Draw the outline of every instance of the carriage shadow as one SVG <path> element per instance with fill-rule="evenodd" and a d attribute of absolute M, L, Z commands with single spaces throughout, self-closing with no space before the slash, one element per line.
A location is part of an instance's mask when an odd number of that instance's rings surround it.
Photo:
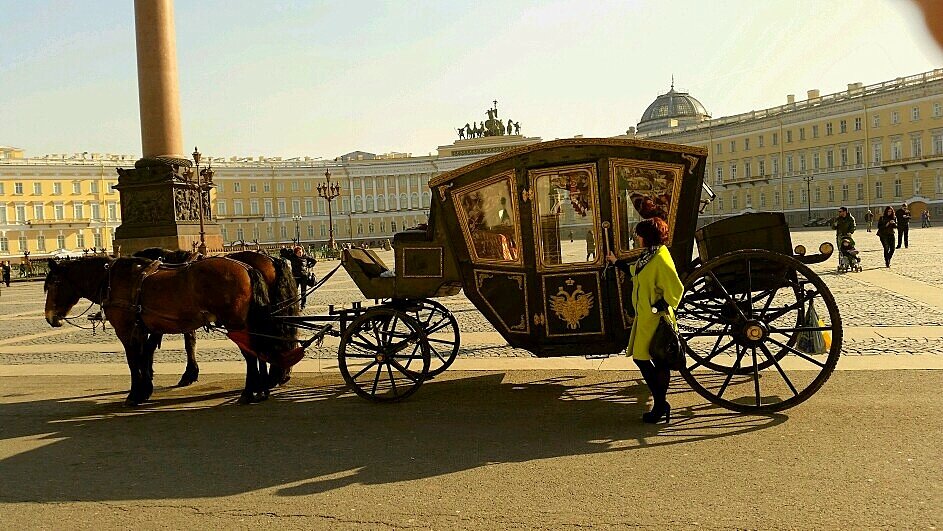
<path fill-rule="evenodd" d="M 689 404 L 692 394 L 680 383 L 670 426 L 651 426 L 638 422 L 647 394 L 644 384 L 621 373 L 599 382 L 580 376 L 559 376 L 538 380 L 515 373 L 496 373 L 428 381 L 420 393 L 399 404 L 372 404 L 352 394 L 332 377 L 296 377 L 295 387 L 283 388 L 269 402 L 246 407 L 231 405 L 238 396 L 233 379 L 217 379 L 185 391 L 160 390 L 146 408 L 130 411 L 106 393 L 0 405 L 5 448 L 19 438 L 18 453 L 0 453 L 0 501 L 95 501 L 216 497 L 270 488 L 281 497 L 316 494 L 356 484 L 377 485 L 434 477 L 501 463 L 516 463 L 560 457 L 627 451 L 740 435 L 778 425 L 787 420 L 785 414 L 752 416 L 731 413 L 700 402 Z"/>

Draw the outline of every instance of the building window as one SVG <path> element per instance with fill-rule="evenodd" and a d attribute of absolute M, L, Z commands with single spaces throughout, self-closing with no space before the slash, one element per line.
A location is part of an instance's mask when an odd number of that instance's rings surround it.
<path fill-rule="evenodd" d="M 862 127 L 862 121 L 861 117 L 856 117 L 855 119 L 854 126 L 854 130 L 856 131 L 860 131 Z"/>
<path fill-rule="evenodd" d="M 309 224 L 306 228 L 306 234 L 308 239 L 313 239 L 314 237 L 314 228 L 313 226 Z"/>
<path fill-rule="evenodd" d="M 920 136 L 912 136 L 911 139 L 911 156 L 914 158 L 918 158 L 922 157 L 922 144 Z"/>
<path fill-rule="evenodd" d="M 54 183 L 53 184 L 53 195 L 61 195 L 62 193 L 62 185 L 60 182 L 56 182 Z"/>
<path fill-rule="evenodd" d="M 862 146 L 858 145 L 856 146 L 855 147 L 855 164 L 856 166 L 860 166 L 863 162 L 863 151 Z"/>
<path fill-rule="evenodd" d="M 893 111 L 891 114 L 891 123 L 894 124 L 899 124 L 900 122 L 900 116 L 898 111 Z"/>
<path fill-rule="evenodd" d="M 7 237 L 5 236 L 0 236 L 0 252 L 8 253 L 9 251 L 9 241 Z"/>
<path fill-rule="evenodd" d="M 273 212 L 273 204 L 271 200 L 270 199 L 266 199 L 263 204 L 264 206 L 264 215 L 270 217 L 274 215 Z"/>
<path fill-rule="evenodd" d="M 849 199 L 849 188 L 848 184 L 842 184 L 842 201 L 846 203 Z"/>
<path fill-rule="evenodd" d="M 860 182 L 859 181 L 856 185 L 856 199 L 859 201 L 863 201 L 864 197 L 864 184 Z"/>
<path fill-rule="evenodd" d="M 236 239 L 240 241 L 244 241 L 245 237 L 244 233 L 244 229 L 242 227 L 238 227 L 236 230 Z"/>
<path fill-rule="evenodd" d="M 746 179 L 750 179 L 752 176 L 752 166 L 751 162 L 745 162 L 745 169 L 744 173 Z"/>
<path fill-rule="evenodd" d="M 294 215 L 299 215 L 301 212 L 301 201 L 298 199 L 293 199 L 291 205 L 291 213 Z"/>
<path fill-rule="evenodd" d="M 23 190 L 23 183 L 21 182 L 15 182 L 14 185 L 14 194 L 17 195 L 21 195 L 24 193 Z"/>
<path fill-rule="evenodd" d="M 933 106 L 933 116 L 935 117 L 939 117 L 943 116 L 943 104 L 939 103 L 934 103 Z"/>
<path fill-rule="evenodd" d="M 843 147 L 839 150 L 840 156 L 840 165 L 845 168 L 848 164 L 848 152 L 847 148 Z"/>
<path fill-rule="evenodd" d="M 833 133 L 833 127 L 832 122 L 828 122 L 826 125 L 826 134 L 827 136 L 831 136 Z"/>
<path fill-rule="evenodd" d="M 794 200 L 795 198 L 794 191 L 790 189 L 787 193 L 787 202 L 789 206 L 793 205 L 795 201 Z"/>
<path fill-rule="evenodd" d="M 746 150 L 750 150 L 750 140 L 749 138 L 745 138 L 744 141 L 744 149 Z"/>
<path fill-rule="evenodd" d="M 0 225 L 4 225 L 7 224 L 6 206 L 0 205 Z"/>
<path fill-rule="evenodd" d="M 65 240 L 65 236 L 63 235 L 58 235 L 57 238 L 57 249 L 65 249 L 66 245 Z"/>
<path fill-rule="evenodd" d="M 363 225 L 362 223 L 358 223 L 357 228 L 357 233 L 358 235 L 362 235 L 363 233 Z"/>
<path fill-rule="evenodd" d="M 932 151 L 933 155 L 943 155 L 943 133 L 935 133 L 932 137 Z"/>
<path fill-rule="evenodd" d="M 730 152 L 732 153 L 736 151 L 736 142 L 733 140 L 731 140 L 730 143 Z"/>
<path fill-rule="evenodd" d="M 288 238 L 287 233 L 287 227 L 283 225 L 280 228 L 280 236 L 282 240 L 286 240 Z"/>
<path fill-rule="evenodd" d="M 100 205 L 99 203 L 91 203 L 91 219 L 97 221 L 103 220 L 102 219 Z"/>
<path fill-rule="evenodd" d="M 902 149 L 901 140 L 892 140 L 891 151 L 891 160 L 898 160 L 902 158 Z"/>
<path fill-rule="evenodd" d="M 715 154 L 719 154 L 718 155 L 722 153 L 722 143 L 719 143 L 719 142 L 715 144 Z"/>
<path fill-rule="evenodd" d="M 304 191 L 308 192 L 312 191 L 312 184 L 310 178 L 309 180 L 305 180 L 303 185 Z"/>
<path fill-rule="evenodd" d="M 801 187 L 800 192 L 800 204 L 807 204 L 809 200 L 808 191 L 807 189 Z"/>
<path fill-rule="evenodd" d="M 717 200 L 717 207 L 719 211 L 723 212 L 724 210 L 724 201 L 722 197 L 718 197 Z"/>
<path fill-rule="evenodd" d="M 919 120 L 920 116 L 919 107 L 915 105 L 912 109 L 911 118 L 912 121 L 916 121 Z"/>
<path fill-rule="evenodd" d="M 812 138 L 818 138 L 819 136 L 819 126 L 815 123 L 812 127 Z"/>
<path fill-rule="evenodd" d="M 759 160 L 758 163 L 758 174 L 760 177 L 765 176 L 766 172 L 765 171 L 765 161 L 763 160 Z"/>
<path fill-rule="evenodd" d="M 828 200 L 830 203 L 834 203 L 835 199 L 835 190 L 834 185 L 830 184 L 827 187 Z"/>
<path fill-rule="evenodd" d="M 108 203 L 107 206 L 109 219 L 112 220 L 117 220 L 117 207 L 116 203 Z"/>
<path fill-rule="evenodd" d="M 99 194 L 98 181 L 92 181 L 89 183 L 90 187 L 90 193 L 95 194 Z"/>
<path fill-rule="evenodd" d="M 804 127 L 799 129 L 799 140 L 801 141 L 805 140 L 805 129 Z"/>
<path fill-rule="evenodd" d="M 879 198 L 877 199 L 883 198 L 883 183 L 880 181 L 876 181 L 875 184 L 875 198 Z"/>
<path fill-rule="evenodd" d="M 766 196 L 764 192 L 760 192 L 760 208 L 765 208 L 766 206 Z"/>
<path fill-rule="evenodd" d="M 873 143 L 872 150 L 872 164 L 880 164 L 882 161 L 882 145 L 880 141 Z"/>
<path fill-rule="evenodd" d="M 223 200 L 221 200 L 217 202 L 217 215 L 220 216 L 226 216 L 227 214 L 226 202 Z"/>
<path fill-rule="evenodd" d="M 15 208 L 15 218 L 17 223 L 24 223 L 26 220 L 26 213 L 25 206 L 21 205 L 17 205 Z"/>
<path fill-rule="evenodd" d="M 40 251 L 45 251 L 46 249 L 46 240 L 45 236 L 41 234 L 37 236 L 37 249 Z"/>
<path fill-rule="evenodd" d="M 77 248 L 84 248 L 86 244 L 85 240 L 85 236 L 83 232 L 80 229 L 76 235 L 76 244 Z"/>
<path fill-rule="evenodd" d="M 791 174 L 793 171 L 793 156 L 789 154 L 786 158 L 786 163 L 787 169 L 786 167 L 787 174 Z"/>
<path fill-rule="evenodd" d="M 826 151 L 826 164 L 828 169 L 832 169 L 834 166 L 834 153 L 831 149 Z"/>
<path fill-rule="evenodd" d="M 878 114 L 874 114 L 872 118 L 872 128 L 876 128 L 880 126 L 880 118 Z"/>
<path fill-rule="evenodd" d="M 763 135 L 759 135 L 758 140 L 758 147 L 764 147 L 764 137 Z"/>
<path fill-rule="evenodd" d="M 804 154 L 799 156 L 799 164 L 800 168 L 799 168 L 801 172 L 805 172 L 807 168 L 806 159 L 805 155 Z"/>
<path fill-rule="evenodd" d="M 44 218 L 44 207 L 41 205 L 34 205 L 34 214 L 33 219 L 36 220 L 43 220 Z"/>
<path fill-rule="evenodd" d="M 902 182 L 901 180 L 898 176 L 894 181 L 894 197 L 899 198 L 902 196 Z"/>
<path fill-rule="evenodd" d="M 739 198 L 738 194 L 734 193 L 731 198 L 732 208 L 735 212 L 739 207 Z"/>
<path fill-rule="evenodd" d="M 298 192 L 299 190 L 299 185 L 298 181 L 292 181 L 291 184 L 291 191 L 294 192 Z"/>
<path fill-rule="evenodd" d="M 305 215 L 310 216 L 314 215 L 314 203 L 312 199 L 305 199 Z"/>
<path fill-rule="evenodd" d="M 243 201 L 238 199 L 233 201 L 234 207 L 234 215 L 236 216 L 240 216 L 244 215 L 243 208 Z M 257 207 L 257 202 L 256 205 Z"/>
<path fill-rule="evenodd" d="M 22 252 L 28 250 L 27 238 L 24 236 L 19 236 L 18 241 L 19 251 Z"/>
<path fill-rule="evenodd" d="M 395 221 L 391 221 L 390 225 L 390 229 L 392 233 L 396 233 L 397 231 L 397 226 Z"/>
<path fill-rule="evenodd" d="M 279 181 L 279 182 L 276 183 L 276 192 L 280 193 L 283 192 L 284 192 L 284 182 Z"/>
<path fill-rule="evenodd" d="M 773 134 L 772 132 L 772 144 L 773 146 L 777 146 L 778 144 L 778 133 L 774 132 Z"/>
<path fill-rule="evenodd" d="M 813 155 L 813 169 L 816 170 L 820 169 L 820 157 L 819 152 L 814 152 Z"/>
<path fill-rule="evenodd" d="M 839 127 L 839 129 L 840 133 L 846 133 L 847 131 L 847 120 L 840 120 Z"/>
<path fill-rule="evenodd" d="M 716 172 L 715 183 L 718 184 L 722 184 L 723 180 L 723 170 L 722 166 L 717 165 Z"/>
<path fill-rule="evenodd" d="M 233 183 L 233 191 L 236 193 L 241 193 L 241 183 L 237 181 Z M 255 185 L 254 184 L 250 185 L 251 192 L 255 192 L 257 190 L 251 189 L 255 187 Z"/>
<path fill-rule="evenodd" d="M 781 197 L 780 196 L 780 191 L 778 190 L 774 190 L 773 194 L 774 200 L 774 204 L 775 206 L 779 206 Z"/>
<path fill-rule="evenodd" d="M 257 199 L 254 199 L 250 200 L 250 215 L 257 215 L 260 213 L 259 206 L 259 202 Z M 240 206 L 240 211 L 242 207 Z M 240 205 L 241 205 L 241 201 L 240 200 Z"/>
<path fill-rule="evenodd" d="M 35 182 L 37 183 L 33 183 L 32 192 L 33 190 L 33 195 L 41 195 L 42 193 L 42 188 L 41 183 Z"/>
<path fill-rule="evenodd" d="M 279 216 L 283 216 L 287 214 L 287 212 L 286 201 L 283 199 L 279 199 L 277 203 L 278 209 L 278 214 Z"/>
<path fill-rule="evenodd" d="M 786 133 L 786 141 L 787 143 L 791 143 L 792 141 L 792 132 L 791 130 L 787 130 Z"/>
<path fill-rule="evenodd" d="M 772 157 L 772 173 L 774 176 L 779 174 L 779 165 L 778 158 L 774 157 L 773 159 Z"/>
<path fill-rule="evenodd" d="M 814 190 L 814 195 L 816 204 L 821 202 L 821 188 L 820 186 L 816 186 Z"/>
<path fill-rule="evenodd" d="M 54 204 L 54 218 L 57 220 L 63 220 L 64 218 L 64 206 L 60 204 L 56 204 L 55 206 Z"/>
<path fill-rule="evenodd" d="M 731 181 L 735 181 L 737 178 L 737 167 L 736 163 L 731 163 L 730 167 L 730 171 L 731 177 L 730 176 Z"/>
<path fill-rule="evenodd" d="M 267 182 L 267 181 L 263 183 L 263 192 L 268 193 L 272 192 L 271 191 L 271 186 L 270 182 Z"/>

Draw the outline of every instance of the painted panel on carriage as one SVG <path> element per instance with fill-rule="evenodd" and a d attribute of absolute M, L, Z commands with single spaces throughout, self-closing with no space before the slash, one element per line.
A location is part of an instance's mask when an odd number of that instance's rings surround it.
<path fill-rule="evenodd" d="M 580 164 L 529 171 L 529 178 L 537 257 L 536 264 L 539 271 L 559 269 L 590 268 L 600 265 L 604 258 L 600 250 L 603 240 L 599 226 L 598 194 L 596 164 Z"/>
<path fill-rule="evenodd" d="M 586 272 L 584 273 L 571 273 L 547 274 L 542 277 L 542 292 L 545 309 L 545 329 L 547 337 L 593 335 L 605 335 L 605 328 L 602 304 L 603 300 L 599 272 Z"/>
<path fill-rule="evenodd" d="M 517 334 L 530 334 L 529 311 L 529 306 L 526 287 L 526 275 L 522 273 L 513 273 L 500 271 L 479 270 L 475 272 L 475 289 L 484 301 L 493 316 L 497 319 L 504 330 Z"/>
<path fill-rule="evenodd" d="M 403 278 L 442 278 L 444 273 L 443 268 L 443 249 L 440 247 L 403 247 L 401 256 L 403 261 Z"/>
<path fill-rule="evenodd" d="M 669 234 L 667 245 L 671 245 L 676 227 L 677 208 L 685 167 L 681 164 L 615 158 L 610 160 L 609 165 L 614 217 L 615 235 L 615 253 L 621 259 L 640 255 L 643 250 L 634 248 L 633 233 L 635 224 L 644 219 L 659 217 L 668 222 Z"/>
<path fill-rule="evenodd" d="M 522 264 L 520 249 L 520 221 L 514 181 L 515 172 L 511 170 L 474 183 L 454 191 L 452 194 L 461 227 L 472 261 L 478 264 Z"/>

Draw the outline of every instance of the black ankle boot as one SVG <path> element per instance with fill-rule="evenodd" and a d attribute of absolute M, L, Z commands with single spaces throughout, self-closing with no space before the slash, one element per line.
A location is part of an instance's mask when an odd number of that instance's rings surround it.
<path fill-rule="evenodd" d="M 670 371 L 655 366 L 651 360 L 634 360 L 640 371 L 652 395 L 654 404 L 652 410 L 642 415 L 641 420 L 646 423 L 659 423 L 663 417 L 666 423 L 670 420 L 670 404 L 667 403 L 666 397 L 670 379 Z"/>

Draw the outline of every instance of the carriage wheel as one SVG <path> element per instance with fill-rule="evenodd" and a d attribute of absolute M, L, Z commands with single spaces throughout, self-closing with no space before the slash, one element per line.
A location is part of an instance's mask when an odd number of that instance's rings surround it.
<path fill-rule="evenodd" d="M 350 323 L 342 336 L 338 353 L 339 368 L 346 383 L 361 397 L 378 402 L 390 402 L 406 398 L 415 392 L 427 377 L 430 362 L 429 351 L 422 326 L 405 312 L 385 307 L 376 307 L 359 316 Z"/>
<path fill-rule="evenodd" d="M 834 298 L 822 279 L 804 264 L 787 255 L 761 250 L 731 252 L 707 262 L 685 278 L 685 294 L 678 310 L 679 335 L 686 340 L 687 367 L 680 372 L 692 388 L 713 403 L 738 412 L 770 412 L 783 410 L 805 401 L 825 383 L 837 364 L 841 349 L 842 331 L 840 314 Z M 831 343 L 826 348 L 816 347 L 813 337 L 820 333 L 830 335 Z M 821 322 L 814 325 L 806 323 L 805 317 L 810 305 L 815 309 Z"/>
<path fill-rule="evenodd" d="M 443 305 L 435 301 L 427 299 L 418 300 L 415 307 L 410 309 L 410 313 L 424 329 L 430 353 L 430 367 L 428 373 L 428 379 L 443 373 L 454 361 L 460 348 L 460 335 L 457 321 L 453 314 Z"/>

